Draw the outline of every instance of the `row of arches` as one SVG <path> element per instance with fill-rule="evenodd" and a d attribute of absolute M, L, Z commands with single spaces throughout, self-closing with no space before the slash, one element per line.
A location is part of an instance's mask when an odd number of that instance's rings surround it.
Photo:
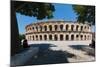
<path fill-rule="evenodd" d="M 77 25 L 73 24 L 71 25 L 65 24 L 67 25 L 61 24 L 59 25 L 46 25 L 42 26 L 40 25 L 31 27 L 27 29 L 27 31 L 31 30 L 38 31 L 64 31 L 62 30 L 68 31 L 70 27 L 71 31 L 76 31 L 89 30 L 89 26 L 83 25 Z"/>
<path fill-rule="evenodd" d="M 60 40 L 60 41 L 67 40 L 73 40 L 71 41 L 76 40 L 91 40 L 91 36 L 89 35 L 73 35 L 75 34 L 70 35 L 66 34 L 67 35 L 59 34 L 61 35 L 54 34 L 56 35 L 48 34 L 50 35 L 44 34 L 46 35 L 36 35 L 28 36 L 28 40 L 48 40 L 53 41 L 51 40 L 55 41 Z"/>

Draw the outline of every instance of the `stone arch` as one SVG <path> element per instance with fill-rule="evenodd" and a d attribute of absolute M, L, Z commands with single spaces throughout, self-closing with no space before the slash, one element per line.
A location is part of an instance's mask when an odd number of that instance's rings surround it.
<path fill-rule="evenodd" d="M 67 32 L 68 31 L 69 25 L 67 23 L 66 28 Z"/>
<path fill-rule="evenodd" d="M 76 25 L 76 31 L 78 31 L 79 27 L 79 25 Z"/>
<path fill-rule="evenodd" d="M 52 25 L 49 25 L 49 30 L 52 31 Z"/>
<path fill-rule="evenodd" d="M 80 27 L 81 31 L 83 30 L 83 26 Z"/>
<path fill-rule="evenodd" d="M 80 35 L 80 39 L 83 40 L 83 35 Z"/>
<path fill-rule="evenodd" d="M 88 34 L 88 39 L 89 41 L 90 37 Z"/>
<path fill-rule="evenodd" d="M 31 27 L 28 29 L 31 30 Z"/>
<path fill-rule="evenodd" d="M 52 40 L 52 35 L 49 35 L 49 40 Z"/>
<path fill-rule="evenodd" d="M 86 40 L 86 35 L 84 35 L 84 40 Z"/>
<path fill-rule="evenodd" d="M 78 41 L 79 39 L 79 35 L 77 33 L 76 38 Z"/>
<path fill-rule="evenodd" d="M 71 40 L 74 40 L 74 35 L 72 33 L 71 38 Z"/>
<path fill-rule="evenodd" d="M 88 27 L 84 26 L 84 30 L 85 29 Z"/>
<path fill-rule="evenodd" d="M 87 29 L 89 29 L 89 26 L 87 26 Z"/>
<path fill-rule="evenodd" d="M 58 37 L 56 33 L 54 36 L 54 40 L 57 41 L 58 39 Z"/>
<path fill-rule="evenodd" d="M 31 28 L 34 30 L 34 27 Z"/>
<path fill-rule="evenodd" d="M 64 38 L 63 34 L 60 34 L 60 40 L 63 40 L 63 36 Z"/>
<path fill-rule="evenodd" d="M 47 35 L 44 35 L 44 40 L 47 40 Z"/>
<path fill-rule="evenodd" d="M 47 30 L 47 26 L 45 24 L 44 29 L 46 32 Z"/>
<path fill-rule="evenodd" d="M 54 25 L 55 31 L 57 31 L 58 27 L 58 25 Z"/>
<path fill-rule="evenodd" d="M 71 31 L 75 30 L 74 29 L 74 25 L 71 25 Z"/>
<path fill-rule="evenodd" d="M 66 40 L 69 40 L 69 35 L 66 35 Z"/>
<path fill-rule="evenodd" d="M 63 24 L 60 25 L 60 29 L 62 32 L 63 28 Z"/>
<path fill-rule="evenodd" d="M 40 40 L 42 40 L 42 35 L 38 36 L 40 37 Z"/>
<path fill-rule="evenodd" d="M 38 40 L 38 35 L 36 35 L 36 40 Z"/>

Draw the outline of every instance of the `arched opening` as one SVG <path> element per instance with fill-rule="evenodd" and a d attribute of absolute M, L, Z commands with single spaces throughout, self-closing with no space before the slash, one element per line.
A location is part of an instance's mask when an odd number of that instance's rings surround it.
<path fill-rule="evenodd" d="M 68 32 L 68 27 L 70 26 L 66 25 L 66 29 Z"/>
<path fill-rule="evenodd" d="M 44 35 L 44 40 L 47 40 L 47 35 Z"/>
<path fill-rule="evenodd" d="M 42 40 L 42 35 L 40 35 L 40 40 Z"/>
<path fill-rule="evenodd" d="M 57 41 L 58 39 L 57 35 L 54 35 L 54 40 Z"/>
<path fill-rule="evenodd" d="M 87 28 L 89 29 L 89 25 Z"/>
<path fill-rule="evenodd" d="M 52 25 L 49 25 L 49 28 L 51 32 L 52 30 Z"/>
<path fill-rule="evenodd" d="M 74 35 L 71 35 L 71 40 L 74 40 Z"/>
<path fill-rule="evenodd" d="M 47 31 L 47 26 L 44 26 L 44 30 Z"/>
<path fill-rule="evenodd" d="M 83 40 L 83 35 L 81 35 L 81 40 Z"/>
<path fill-rule="evenodd" d="M 31 28 L 34 30 L 34 27 Z"/>
<path fill-rule="evenodd" d="M 49 35 L 49 40 L 52 40 L 52 35 Z"/>
<path fill-rule="evenodd" d="M 61 33 L 60 38 L 60 40 L 63 40 L 63 35 Z"/>
<path fill-rule="evenodd" d="M 36 40 L 38 40 L 38 35 L 36 35 Z"/>
<path fill-rule="evenodd" d="M 79 25 L 76 25 L 76 31 L 78 31 Z"/>
<path fill-rule="evenodd" d="M 33 35 L 33 39 L 34 41 L 34 37 Z"/>
<path fill-rule="evenodd" d="M 66 36 L 66 40 L 69 40 L 69 36 L 67 34 Z"/>
<path fill-rule="evenodd" d="M 75 30 L 74 29 L 74 25 L 71 25 L 71 31 Z"/>
<path fill-rule="evenodd" d="M 60 29 L 62 32 L 63 28 L 63 25 L 60 25 Z"/>
<path fill-rule="evenodd" d="M 31 26 L 30 29 L 31 31 Z"/>
<path fill-rule="evenodd" d="M 76 39 L 79 40 L 79 35 L 76 35 Z"/>
<path fill-rule="evenodd" d="M 55 27 L 55 31 L 57 31 L 58 26 L 57 25 L 53 26 Z"/>
<path fill-rule="evenodd" d="M 86 29 L 86 26 L 83 28 Z"/>
<path fill-rule="evenodd" d="M 83 26 L 81 26 L 81 32 L 83 30 Z"/>
<path fill-rule="evenodd" d="M 86 40 L 86 35 L 84 35 L 84 40 Z"/>

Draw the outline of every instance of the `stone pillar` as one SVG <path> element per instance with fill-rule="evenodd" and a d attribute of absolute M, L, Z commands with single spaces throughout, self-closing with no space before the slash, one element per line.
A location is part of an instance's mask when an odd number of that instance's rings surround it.
<path fill-rule="evenodd" d="M 58 25 L 58 31 L 62 31 L 60 29 L 60 25 Z"/>
<path fill-rule="evenodd" d="M 56 41 L 54 39 L 54 34 L 52 34 L 52 41 Z"/>
<path fill-rule="evenodd" d="M 68 24 L 69 28 L 68 26 L 68 31 L 71 31 L 71 26 L 72 25 Z"/>
<path fill-rule="evenodd" d="M 63 31 L 66 31 L 66 26 L 67 25 L 63 24 Z"/>
<path fill-rule="evenodd" d="M 48 25 L 46 25 L 47 27 L 47 31 L 49 31 L 49 29 Z"/>
<path fill-rule="evenodd" d="M 38 32 L 40 32 L 40 26 L 38 26 Z"/>
<path fill-rule="evenodd" d="M 54 25 L 52 25 L 52 31 L 55 31 Z"/>
<path fill-rule="evenodd" d="M 69 35 L 69 40 L 71 40 L 71 34 L 67 34 Z"/>
<path fill-rule="evenodd" d="M 77 38 L 76 40 L 76 34 L 74 32 L 73 36 L 74 34 L 74 39 L 76 42 Z M 75 29 L 74 28 L 74 30 L 75 30 Z"/>
<path fill-rule="evenodd" d="M 79 25 L 78 31 L 82 31 L 80 30 L 81 26 Z"/>
<path fill-rule="evenodd" d="M 42 28 L 42 32 L 44 32 L 45 31 L 43 26 L 41 26 Z"/>
<path fill-rule="evenodd" d="M 76 24 L 74 24 L 74 31 L 76 31 Z"/>
<path fill-rule="evenodd" d="M 63 37 L 64 42 L 66 39 L 66 34 L 64 32 Z"/>
<path fill-rule="evenodd" d="M 34 32 L 38 32 L 36 30 L 36 26 L 34 26 Z"/>

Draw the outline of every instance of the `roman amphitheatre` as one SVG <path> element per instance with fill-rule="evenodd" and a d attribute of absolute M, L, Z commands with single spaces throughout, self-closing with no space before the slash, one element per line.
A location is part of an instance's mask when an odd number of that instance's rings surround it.
<path fill-rule="evenodd" d="M 78 44 L 76 45 L 80 44 L 79 45 L 81 44 L 88 45 L 91 43 L 92 37 L 91 27 L 87 24 L 84 24 L 76 22 L 71 21 L 55 20 L 50 20 L 46 21 L 41 21 L 33 23 L 30 24 L 25 27 L 26 31 L 25 36 L 29 43 L 54 43 L 52 44 L 58 43 L 58 44 L 63 42 L 64 43 L 69 45 L 73 45 Z"/>

